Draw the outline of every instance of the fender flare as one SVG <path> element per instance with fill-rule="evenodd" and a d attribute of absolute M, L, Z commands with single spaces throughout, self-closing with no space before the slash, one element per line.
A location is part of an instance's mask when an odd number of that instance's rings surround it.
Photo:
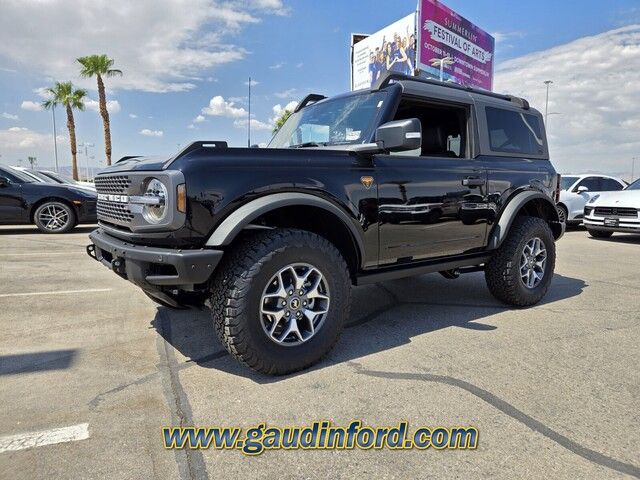
<path fill-rule="evenodd" d="M 556 240 L 560 238 L 564 232 L 564 225 L 560 223 L 555 205 L 547 195 L 537 191 L 525 191 L 517 194 L 512 198 L 504 209 L 497 224 L 494 227 L 489 238 L 488 249 L 497 249 L 505 239 L 508 234 L 513 223 L 520 209 L 527 203 L 532 200 L 540 199 L 548 203 L 553 213 L 554 217 L 546 220 L 550 223 L 556 223 L 560 224 L 557 234 L 554 229 L 554 234 Z"/>
<path fill-rule="evenodd" d="M 350 231 L 362 258 L 364 251 L 364 245 L 360 234 L 347 214 L 337 206 L 325 199 L 307 193 L 286 192 L 271 194 L 255 199 L 239 207 L 220 223 L 207 240 L 206 247 L 228 246 L 238 234 L 242 230 L 254 220 L 265 213 L 281 207 L 302 205 L 318 207 L 337 216 Z"/>

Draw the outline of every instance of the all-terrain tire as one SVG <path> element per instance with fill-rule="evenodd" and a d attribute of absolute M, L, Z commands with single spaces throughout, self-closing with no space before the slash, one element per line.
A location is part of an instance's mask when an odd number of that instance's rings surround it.
<path fill-rule="evenodd" d="M 274 375 L 282 375 L 306 368 L 320 360 L 336 343 L 350 308 L 351 283 L 348 269 L 344 259 L 335 246 L 323 237 L 306 231 L 294 229 L 274 229 L 266 231 L 247 233 L 223 260 L 214 277 L 211 305 L 214 326 L 217 336 L 230 354 L 243 364 L 259 372 Z M 321 326 L 311 338 L 297 345 L 281 345 L 269 338 L 263 327 L 260 311 L 263 293 L 273 276 L 288 265 L 300 263 L 308 264 L 318 269 L 326 280 L 330 294 L 328 310 Z"/>
<path fill-rule="evenodd" d="M 588 232 L 591 237 L 601 239 L 610 238 L 613 234 L 613 232 L 609 231 L 601 231 L 597 230 L 587 229 Z"/>
<path fill-rule="evenodd" d="M 546 294 L 554 273 L 556 254 L 554 238 L 550 228 L 546 221 L 540 218 L 524 216 L 516 218 L 509 232 L 507 237 L 485 266 L 485 277 L 489 290 L 495 298 L 507 304 L 520 307 L 530 306 L 539 302 Z M 543 243 L 546 250 L 546 262 L 543 277 L 535 287 L 529 288 L 525 285 L 520 272 L 521 258 L 526 244 L 535 238 L 539 238 Z"/>
<path fill-rule="evenodd" d="M 66 233 L 73 229 L 77 223 L 76 214 L 70 206 L 60 201 L 47 201 L 38 207 L 34 214 L 34 221 L 37 227 L 41 232 L 51 234 L 59 234 Z"/>

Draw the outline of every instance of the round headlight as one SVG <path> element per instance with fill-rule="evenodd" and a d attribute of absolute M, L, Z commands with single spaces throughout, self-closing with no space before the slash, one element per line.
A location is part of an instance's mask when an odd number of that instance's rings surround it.
<path fill-rule="evenodd" d="M 143 208 L 143 215 L 146 221 L 156 224 L 161 222 L 166 217 L 167 213 L 168 191 L 164 184 L 160 181 L 154 178 L 147 181 L 144 197 L 155 200 L 151 203 L 145 204 Z"/>

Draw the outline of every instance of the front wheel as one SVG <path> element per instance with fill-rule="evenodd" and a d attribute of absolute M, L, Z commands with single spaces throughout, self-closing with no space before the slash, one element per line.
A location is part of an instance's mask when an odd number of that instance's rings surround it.
<path fill-rule="evenodd" d="M 65 233 L 74 228 L 77 222 L 75 214 L 69 206 L 61 202 L 55 201 L 51 201 L 43 204 L 38 207 L 34 214 L 34 220 L 37 227 L 42 233 Z"/>
<path fill-rule="evenodd" d="M 213 320 L 217 335 L 227 350 L 240 362 L 259 372 L 277 375 L 285 374 L 306 368 L 321 359 L 336 343 L 349 311 L 350 301 L 350 277 L 345 261 L 336 247 L 324 238 L 306 231 L 291 229 L 275 229 L 246 236 L 234 249 L 220 267 L 215 278 L 211 303 Z"/>
<path fill-rule="evenodd" d="M 601 231 L 597 230 L 587 229 L 588 232 L 591 237 L 601 239 L 609 238 L 613 235 L 613 231 Z"/>
<path fill-rule="evenodd" d="M 554 272 L 556 255 L 554 238 L 550 228 L 545 220 L 535 217 L 520 217 L 515 220 L 507 237 L 488 263 L 485 268 L 485 278 L 490 291 L 498 299 L 507 304 L 522 307 L 530 306 L 539 302 L 546 294 Z"/>

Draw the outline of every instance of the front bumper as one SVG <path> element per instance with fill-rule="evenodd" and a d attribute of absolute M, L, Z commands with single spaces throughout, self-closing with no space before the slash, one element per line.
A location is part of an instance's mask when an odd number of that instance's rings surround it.
<path fill-rule="evenodd" d="M 608 217 L 600 216 L 595 216 L 593 208 L 586 207 L 583 222 L 585 227 L 592 230 L 631 233 L 640 233 L 640 217 L 625 216 L 618 216 L 612 215 Z M 611 222 L 611 220 L 617 220 L 617 225 L 606 224 Z"/>
<path fill-rule="evenodd" d="M 111 236 L 99 228 L 90 233 L 89 237 L 92 242 L 87 248 L 87 254 L 122 277 L 132 282 L 147 291 L 159 291 L 165 288 L 170 289 L 193 290 L 194 286 L 207 282 L 221 259 L 224 252 L 220 250 L 204 249 L 193 250 L 187 249 L 172 249 L 152 247 L 132 244 Z"/>

